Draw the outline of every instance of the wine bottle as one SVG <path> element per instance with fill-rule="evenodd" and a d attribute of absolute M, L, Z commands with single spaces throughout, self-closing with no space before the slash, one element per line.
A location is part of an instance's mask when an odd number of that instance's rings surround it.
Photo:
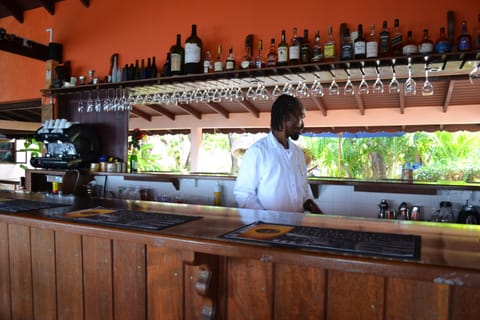
<path fill-rule="evenodd" d="M 271 67 L 277 65 L 277 61 L 278 57 L 277 54 L 277 49 L 275 46 L 275 40 L 273 37 L 271 40 L 269 52 L 267 56 L 267 66 Z"/>
<path fill-rule="evenodd" d="M 435 52 L 438 53 L 446 53 L 451 51 L 451 46 L 446 36 L 445 29 L 446 28 L 442 27 L 440 29 L 440 35 L 438 39 L 435 44 Z"/>
<path fill-rule="evenodd" d="M 365 39 L 363 35 L 363 25 L 358 23 L 357 34 L 358 32 L 357 37 L 354 42 L 354 58 L 357 59 L 362 59 L 366 58 L 366 43 Z"/>
<path fill-rule="evenodd" d="M 135 67 L 132 62 L 128 67 L 127 72 L 127 80 L 134 80 L 135 78 Z"/>
<path fill-rule="evenodd" d="M 429 39 L 429 34 L 428 29 L 424 29 L 423 33 L 423 37 L 421 41 L 419 42 L 418 47 L 418 53 L 424 54 L 428 54 L 433 52 L 434 50 L 434 46 L 433 41 Z"/>
<path fill-rule="evenodd" d="M 255 67 L 258 69 L 264 68 L 265 66 L 265 58 L 262 56 L 263 46 L 262 40 L 258 40 L 257 53 L 257 55 L 255 59 Z"/>
<path fill-rule="evenodd" d="M 386 57 L 390 56 L 390 33 L 388 27 L 387 21 L 383 21 L 382 27 L 382 31 L 380 32 L 379 51 L 379 56 L 382 57 Z"/>
<path fill-rule="evenodd" d="M 284 65 L 288 65 L 288 54 L 289 50 L 288 45 L 286 41 L 286 37 L 285 30 L 282 30 L 281 35 L 281 40 L 277 48 L 278 64 L 280 66 Z"/>
<path fill-rule="evenodd" d="M 227 71 L 231 71 L 235 70 L 236 64 L 235 57 L 233 52 L 233 48 L 229 48 L 229 54 L 226 60 L 225 65 L 225 70 Z"/>
<path fill-rule="evenodd" d="M 140 80 L 141 78 L 141 69 L 139 64 L 139 60 L 137 58 L 135 62 L 134 73 L 134 80 Z"/>
<path fill-rule="evenodd" d="M 289 49 L 289 59 L 288 61 L 290 65 L 295 65 L 300 63 L 300 51 L 301 43 L 300 39 L 297 34 L 297 28 L 293 28 L 293 35 Z"/>
<path fill-rule="evenodd" d="M 340 59 L 343 60 L 349 60 L 353 59 L 353 43 L 351 39 L 350 32 L 349 28 L 345 28 L 344 32 L 343 39 L 341 46 L 341 50 Z"/>
<path fill-rule="evenodd" d="M 146 78 L 151 78 L 151 74 L 152 62 L 150 57 L 148 57 L 147 60 L 147 64 L 145 74 L 146 74 Z"/>
<path fill-rule="evenodd" d="M 222 55 L 222 48 L 220 44 L 219 44 L 217 48 L 217 55 L 215 59 L 214 64 L 213 71 L 216 72 L 222 72 L 224 68 L 224 65 Z"/>
<path fill-rule="evenodd" d="M 370 31 L 366 41 L 366 57 L 369 58 L 377 58 L 378 56 L 378 41 L 375 29 L 375 24 L 371 24 Z"/>
<path fill-rule="evenodd" d="M 174 75 L 178 75 L 183 74 L 184 65 L 185 53 L 184 49 L 181 45 L 181 35 L 177 33 L 176 38 L 176 44 L 172 45 L 170 49 L 170 66 L 171 74 Z"/>
<path fill-rule="evenodd" d="M 402 54 L 403 52 L 403 36 L 400 30 L 399 23 L 399 19 L 395 19 L 394 22 L 394 31 L 393 35 L 391 39 L 391 54 L 394 56 L 398 56 Z"/>
<path fill-rule="evenodd" d="M 319 62 L 323 60 L 323 53 L 322 46 L 320 40 L 319 30 L 317 30 L 316 29 L 314 42 L 312 48 L 312 62 Z"/>
<path fill-rule="evenodd" d="M 472 42 L 470 34 L 467 33 L 467 24 L 465 20 L 464 19 L 461 23 L 461 33 L 458 38 L 457 41 L 457 50 L 461 52 L 464 51 L 468 51 L 472 49 Z"/>
<path fill-rule="evenodd" d="M 252 56 L 253 45 L 253 41 L 254 37 L 253 34 L 248 34 L 245 40 L 245 54 L 242 58 L 241 62 L 240 63 L 240 67 L 243 69 L 247 69 L 254 68 L 255 66 L 255 62 Z"/>
<path fill-rule="evenodd" d="M 150 76 L 152 78 L 157 78 L 158 76 L 158 68 L 156 64 L 156 57 L 154 56 L 152 56 L 152 63 L 151 67 Z"/>
<path fill-rule="evenodd" d="M 140 78 L 142 79 L 146 79 L 146 72 L 145 59 L 141 59 L 141 65 L 140 72 L 141 76 Z"/>
<path fill-rule="evenodd" d="M 304 28 L 304 35 L 301 43 L 300 52 L 300 61 L 302 64 L 306 64 L 311 62 L 311 45 L 309 39 L 308 30 Z"/>
<path fill-rule="evenodd" d="M 170 56 L 170 52 L 167 52 L 167 54 L 164 65 L 163 64 L 163 69 L 162 76 L 168 77 L 166 76 L 171 76 L 171 71 Z"/>
<path fill-rule="evenodd" d="M 197 28 L 196 24 L 193 24 L 191 30 L 191 35 L 186 39 L 185 44 L 185 55 L 184 74 L 196 74 L 201 73 L 202 69 L 201 61 L 202 53 L 202 43 L 201 39 L 197 35 Z"/>
<path fill-rule="evenodd" d="M 335 40 L 333 36 L 333 30 L 332 26 L 328 26 L 328 37 L 325 43 L 324 44 L 324 48 L 323 52 L 325 61 L 334 61 L 336 58 L 336 47 Z"/>
<path fill-rule="evenodd" d="M 407 33 L 407 38 L 404 44 L 403 45 L 402 51 L 403 55 L 409 56 L 410 55 L 416 54 L 418 50 L 418 46 L 417 45 L 413 39 L 413 34 L 411 30 L 410 29 Z"/>

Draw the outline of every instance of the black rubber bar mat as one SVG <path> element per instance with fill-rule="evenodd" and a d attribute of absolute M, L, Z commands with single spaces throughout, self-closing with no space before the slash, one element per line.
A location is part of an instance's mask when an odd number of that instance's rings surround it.
<path fill-rule="evenodd" d="M 269 244 L 273 245 L 300 248 L 359 254 L 371 256 L 416 260 L 420 260 L 421 242 L 421 237 L 416 235 L 396 234 L 325 228 L 302 226 L 297 226 L 266 223 L 260 221 L 247 225 L 223 235 L 222 238 L 237 240 Z"/>
<path fill-rule="evenodd" d="M 69 206 L 69 204 L 53 203 L 37 201 L 21 199 L 6 199 L 2 198 L 4 199 L 0 199 L 0 211 L 3 211 L 13 213 L 27 212 L 29 211 L 45 209 L 60 207 L 65 206 Z"/>

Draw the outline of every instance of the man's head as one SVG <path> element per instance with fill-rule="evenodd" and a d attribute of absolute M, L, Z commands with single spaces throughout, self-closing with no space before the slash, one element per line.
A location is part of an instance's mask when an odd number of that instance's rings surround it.
<path fill-rule="evenodd" d="M 303 129 L 303 119 L 305 115 L 305 110 L 301 102 L 297 98 L 285 94 L 278 97 L 272 105 L 271 116 L 271 129 L 275 132 L 282 132 L 287 137 L 297 140 Z"/>

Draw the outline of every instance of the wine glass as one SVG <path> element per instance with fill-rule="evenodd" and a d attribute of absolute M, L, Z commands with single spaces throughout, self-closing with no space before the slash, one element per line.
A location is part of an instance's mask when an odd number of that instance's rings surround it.
<path fill-rule="evenodd" d="M 332 81 L 329 87 L 329 95 L 339 95 L 339 86 L 336 82 L 335 76 L 332 76 Z"/>
<path fill-rule="evenodd" d="M 80 92 L 79 95 L 79 99 L 77 105 L 77 112 L 81 113 L 84 111 L 85 105 L 84 107 L 84 102 L 82 98 L 82 92 Z"/>
<path fill-rule="evenodd" d="M 100 94 L 98 89 L 97 91 L 97 95 L 94 103 L 95 105 L 95 112 L 101 112 L 102 110 L 102 102 L 100 98 Z"/>
<path fill-rule="evenodd" d="M 476 63 L 473 70 L 469 73 L 469 79 L 472 84 L 473 84 L 480 81 L 480 63 Z"/>
<path fill-rule="evenodd" d="M 347 81 L 344 87 L 344 95 L 354 95 L 354 87 L 352 82 L 351 79 L 350 73 L 348 73 L 347 76 Z"/>
<path fill-rule="evenodd" d="M 389 84 L 389 93 L 399 93 L 400 91 L 400 84 L 396 77 L 395 64 L 396 59 L 392 59 L 392 79 Z"/>
<path fill-rule="evenodd" d="M 411 64 L 411 57 L 409 57 L 408 60 L 408 78 L 405 83 L 404 86 L 404 92 L 405 96 L 412 96 L 416 95 L 416 83 L 413 79 L 412 77 Z"/>
<path fill-rule="evenodd" d="M 377 64 L 376 69 L 376 73 L 377 77 L 375 82 L 374 83 L 372 88 L 374 93 L 383 93 L 384 89 L 384 87 L 383 83 L 380 78 L 380 71 L 379 66 L 380 62 L 378 59 L 376 62 Z"/>
<path fill-rule="evenodd" d="M 295 95 L 298 97 L 309 97 L 309 93 L 308 90 L 307 85 L 304 81 L 300 81 L 297 86 L 295 91 Z"/>
<path fill-rule="evenodd" d="M 282 92 L 280 89 L 279 85 L 277 83 L 274 87 L 273 91 L 272 92 L 272 96 L 278 97 L 279 96 L 283 93 Z"/>
<path fill-rule="evenodd" d="M 314 96 L 318 96 L 320 97 L 324 95 L 323 87 L 319 79 L 315 79 L 310 89 L 311 95 Z"/>
<path fill-rule="evenodd" d="M 92 98 L 92 92 L 90 91 L 89 90 L 88 97 L 86 104 L 87 106 L 86 108 L 86 112 L 93 112 L 94 110 L 94 102 Z"/>
<path fill-rule="evenodd" d="M 434 94 L 434 91 L 432 83 L 429 80 L 428 76 L 429 72 L 428 61 L 428 56 L 425 56 L 425 81 L 422 90 L 422 95 L 425 96 L 429 96 Z"/>

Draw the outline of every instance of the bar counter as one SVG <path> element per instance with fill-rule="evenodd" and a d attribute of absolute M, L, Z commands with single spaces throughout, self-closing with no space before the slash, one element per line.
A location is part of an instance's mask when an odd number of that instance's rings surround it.
<path fill-rule="evenodd" d="M 305 214 L 141 201 L 51 196 L 31 193 L 2 192 L 0 198 L 12 198 L 66 204 L 64 206 L 34 211 L 11 213 L 0 210 L 0 319 L 388 319 L 476 319 L 480 311 L 480 226 L 389 220 L 379 220 L 338 216 Z M 222 235 L 257 221 L 284 225 L 305 226 L 421 236 L 421 255 L 419 259 L 401 259 L 350 253 L 279 246 L 262 243 L 224 239 Z M 52 217 L 66 213 L 99 207 L 200 217 L 198 219 L 157 231 L 134 230 L 58 220 Z"/>

